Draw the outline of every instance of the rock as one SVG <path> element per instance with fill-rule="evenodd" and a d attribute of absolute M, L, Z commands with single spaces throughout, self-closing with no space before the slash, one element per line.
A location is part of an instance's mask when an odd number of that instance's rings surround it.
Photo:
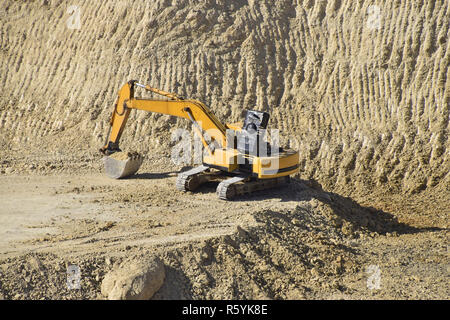
<path fill-rule="evenodd" d="M 286 297 L 287 300 L 302 300 L 306 298 L 304 294 L 300 289 L 296 288 L 293 289 L 287 292 Z"/>
<path fill-rule="evenodd" d="M 199 264 L 204 265 L 208 265 L 212 262 L 213 254 L 213 250 L 209 244 L 208 243 L 204 243 L 202 248 L 201 251 L 200 251 L 197 259 Z"/>
<path fill-rule="evenodd" d="M 310 274 L 314 277 L 316 277 L 320 275 L 320 273 L 317 268 L 313 268 L 310 270 Z"/>
<path fill-rule="evenodd" d="M 247 231 L 240 226 L 238 226 L 240 225 L 236 226 L 236 232 L 239 239 L 246 239 L 248 234 Z"/>
<path fill-rule="evenodd" d="M 106 275 L 101 284 L 101 293 L 110 300 L 148 300 L 157 292 L 164 282 L 165 276 L 165 271 L 164 264 L 157 258 L 138 259 L 134 259 L 126 261 Z"/>
<path fill-rule="evenodd" d="M 112 265 L 112 259 L 109 257 L 108 256 L 105 260 L 105 262 L 108 266 Z"/>
<path fill-rule="evenodd" d="M 198 283 L 199 283 L 203 286 L 207 286 L 211 283 L 210 282 L 207 275 L 205 274 L 201 274 L 196 278 L 198 279 L 196 279 Z"/>
<path fill-rule="evenodd" d="M 6 168 L 5 171 L 6 174 L 11 174 L 13 172 L 13 168 L 9 167 L 10 168 Z"/>
<path fill-rule="evenodd" d="M 353 233 L 352 227 L 350 223 L 346 222 L 345 222 L 341 229 L 342 233 L 347 236 L 351 236 Z"/>
<path fill-rule="evenodd" d="M 42 263 L 38 257 L 32 256 L 28 258 L 28 263 L 32 270 L 38 271 L 42 271 L 44 268 Z"/>

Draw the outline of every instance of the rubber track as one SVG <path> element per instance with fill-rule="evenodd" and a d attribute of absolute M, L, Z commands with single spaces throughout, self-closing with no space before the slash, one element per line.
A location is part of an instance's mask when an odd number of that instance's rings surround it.
<path fill-rule="evenodd" d="M 201 174 L 209 170 L 209 168 L 205 166 L 199 166 L 197 167 L 192 169 L 178 174 L 176 182 L 176 188 L 181 191 L 194 191 L 195 187 L 193 188 L 188 187 L 191 185 L 198 185 L 194 183 L 192 183 L 194 179 L 199 178 L 201 178 Z"/>
<path fill-rule="evenodd" d="M 284 185 L 290 182 L 290 176 L 286 176 L 282 177 L 270 179 L 260 179 L 252 181 L 245 181 L 245 177 L 235 177 L 228 179 L 224 181 L 219 184 L 216 191 L 220 199 L 225 200 L 229 200 L 235 197 L 263 190 L 270 189 L 275 187 Z"/>

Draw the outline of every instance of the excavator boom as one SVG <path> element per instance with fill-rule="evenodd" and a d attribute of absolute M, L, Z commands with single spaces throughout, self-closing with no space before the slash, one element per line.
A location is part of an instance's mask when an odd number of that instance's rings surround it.
<path fill-rule="evenodd" d="M 135 81 L 130 81 L 120 89 L 118 98 L 111 117 L 111 129 L 107 142 L 100 151 L 108 155 L 119 151 L 119 141 L 132 109 L 142 110 L 185 118 L 191 121 L 198 132 L 204 145 L 209 148 L 211 142 L 208 143 L 204 137 L 202 130 L 206 131 L 211 139 L 216 142 L 222 147 L 226 147 L 226 131 L 227 127 L 221 123 L 203 103 L 195 100 L 185 100 L 177 95 L 153 88 L 147 85 L 140 84 Z M 169 98 L 171 100 L 162 100 L 134 98 L 134 84 L 152 92 Z"/>

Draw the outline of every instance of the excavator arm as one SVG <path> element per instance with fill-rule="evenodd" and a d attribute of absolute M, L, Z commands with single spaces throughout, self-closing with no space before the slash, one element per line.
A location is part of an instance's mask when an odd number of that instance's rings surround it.
<path fill-rule="evenodd" d="M 174 93 L 170 93 L 145 85 L 139 84 L 133 79 L 121 87 L 110 121 L 111 127 L 105 145 L 99 150 L 104 154 L 109 155 L 115 152 L 120 151 L 119 146 L 119 142 L 130 113 L 132 109 L 142 110 L 180 117 L 190 120 L 193 124 L 193 126 L 201 138 L 202 142 L 211 155 L 214 153 L 214 144 L 224 148 L 226 147 L 226 132 L 227 126 L 221 123 L 203 103 L 195 100 L 185 100 Z M 162 100 L 135 98 L 134 95 L 135 86 L 141 87 L 148 91 L 167 97 L 169 100 Z M 204 132 L 206 132 L 211 141 L 207 142 Z"/>

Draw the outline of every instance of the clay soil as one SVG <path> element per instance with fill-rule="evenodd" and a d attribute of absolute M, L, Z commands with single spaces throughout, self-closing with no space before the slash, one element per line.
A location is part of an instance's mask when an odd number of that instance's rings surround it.
<path fill-rule="evenodd" d="M 165 264 L 166 280 L 153 299 L 449 299 L 448 223 L 450 214 L 449 99 L 450 34 L 448 1 L 300 1 L 215 1 L 161 0 L 79 1 L 74 9 L 72 1 L 23 1 L 3 0 L 0 5 L 0 245 L 0 299 L 103 299 L 99 287 L 106 273 L 129 257 L 158 256 Z M 241 121 L 246 108 L 270 112 L 270 128 L 280 129 L 280 143 L 300 151 L 300 170 L 287 187 L 246 196 L 228 202 L 217 199 L 214 184 L 205 185 L 197 193 L 182 193 L 175 189 L 176 172 L 193 167 L 193 163 L 177 164 L 171 162 L 172 134 L 176 128 L 192 129 L 189 122 L 164 115 L 132 112 L 119 145 L 125 151 L 137 151 L 146 157 L 140 171 L 130 179 L 112 180 L 104 175 L 99 149 L 107 137 L 110 114 L 120 86 L 132 79 L 205 103 L 222 122 Z M 77 265 L 81 272 L 81 289 L 71 290 L 66 284 L 68 265 Z M 152 97 L 139 88 L 136 96 Z"/>

